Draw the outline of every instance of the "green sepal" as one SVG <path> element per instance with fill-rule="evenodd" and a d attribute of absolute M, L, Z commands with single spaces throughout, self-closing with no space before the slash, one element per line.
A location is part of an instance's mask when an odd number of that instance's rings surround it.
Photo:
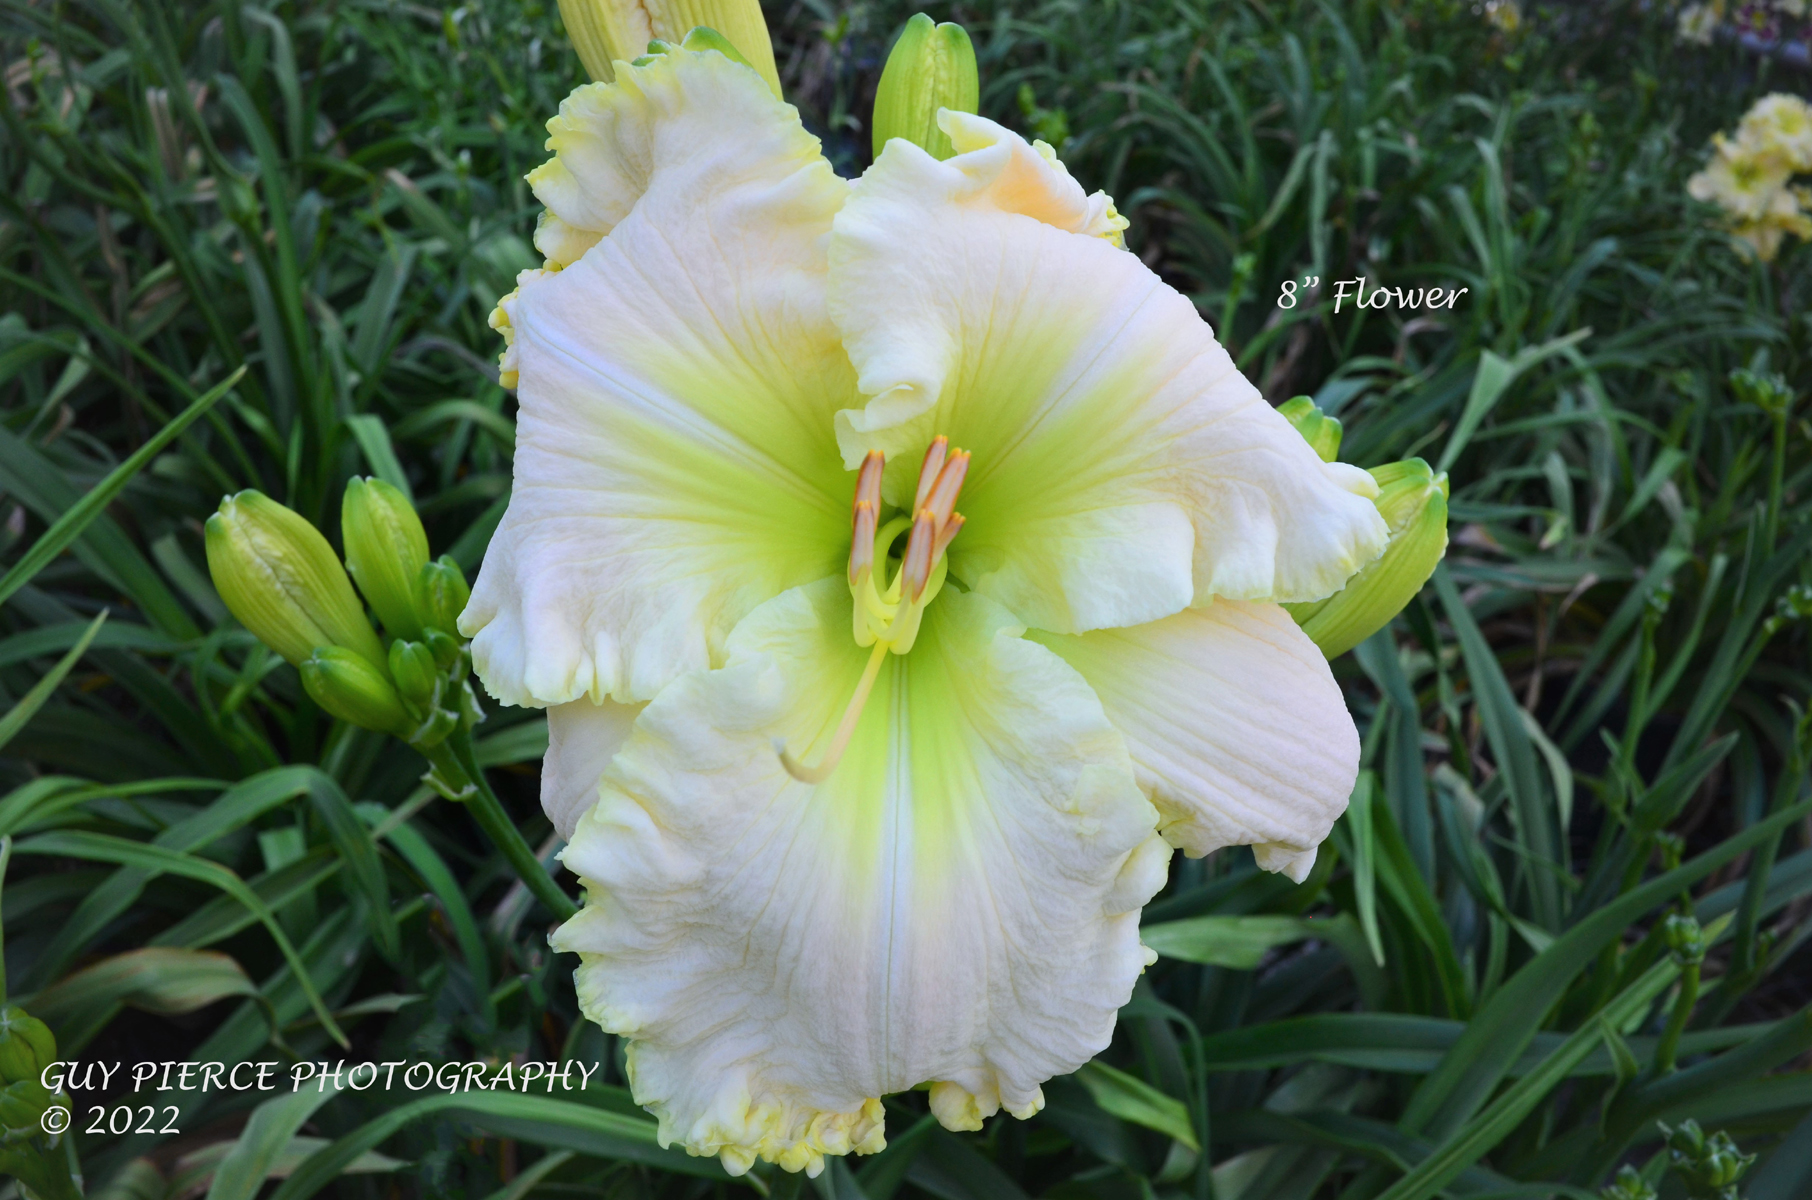
<path fill-rule="evenodd" d="M 1277 412 L 1286 418 L 1324 462 L 1336 461 L 1343 434 L 1343 427 L 1339 419 L 1324 414 L 1309 396 L 1296 396 L 1278 407 Z"/>
<path fill-rule="evenodd" d="M 956 153 L 953 143 L 936 123 L 940 107 L 971 114 L 979 110 L 979 74 L 972 42 L 962 26 L 952 23 L 936 23 L 927 15 L 919 12 L 906 23 L 890 53 L 877 89 L 872 126 L 872 149 L 877 158 L 891 139 L 901 138 L 914 143 L 938 159 L 948 159 Z"/>

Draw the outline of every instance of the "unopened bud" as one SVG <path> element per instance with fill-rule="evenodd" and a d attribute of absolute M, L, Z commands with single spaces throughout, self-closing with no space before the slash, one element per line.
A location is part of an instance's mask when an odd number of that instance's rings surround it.
<path fill-rule="evenodd" d="M 461 643 L 457 637 L 439 629 L 431 628 L 424 633 L 424 641 L 432 654 L 437 665 L 444 670 L 451 670 L 459 663 L 463 652 Z"/>
<path fill-rule="evenodd" d="M 642 56 L 653 41 L 682 44 L 693 50 L 722 47 L 692 44 L 687 35 L 700 26 L 716 33 L 737 52 L 729 56 L 754 68 L 778 98 L 781 90 L 768 29 L 758 0 L 558 0 L 561 17 L 576 52 L 594 81 L 613 82 L 615 62 L 632 62 Z"/>
<path fill-rule="evenodd" d="M 0 1010 L 0 1084 L 8 1084 L 24 1079 L 38 1080 L 43 1069 L 57 1060 L 56 1040 L 47 1026 L 18 1007 L 8 1006 Z"/>
<path fill-rule="evenodd" d="M 1343 427 L 1340 421 L 1323 413 L 1310 396 L 1298 396 L 1279 406 L 1277 411 L 1292 424 L 1324 462 L 1331 462 L 1336 459 L 1343 435 Z"/>
<path fill-rule="evenodd" d="M 206 551 L 210 574 L 226 606 L 247 629 L 292 664 L 300 664 L 319 646 L 342 646 L 380 667 L 385 661 L 384 652 L 338 559 L 317 529 L 298 514 L 252 489 L 227 497 L 206 525 Z"/>
<path fill-rule="evenodd" d="M 340 647 L 320 647 L 299 668 L 306 692 L 326 711 L 337 718 L 364 728 L 403 735 L 408 732 L 412 724 L 404 710 L 397 692 L 385 672 L 374 667 L 362 657 Z"/>
<path fill-rule="evenodd" d="M 1775 373 L 1755 371 L 1747 368 L 1739 368 L 1729 373 L 1728 380 L 1740 399 L 1757 406 L 1771 417 L 1784 416 L 1792 406 L 1794 395 L 1784 377 Z"/>
<path fill-rule="evenodd" d="M 400 695 L 406 700 L 418 705 L 426 704 L 432 697 L 438 678 L 438 669 L 433 655 L 428 646 L 421 642 L 406 641 L 399 638 L 390 645 L 389 656 L 390 675 Z"/>
<path fill-rule="evenodd" d="M 1613 1182 L 1601 1190 L 1602 1200 L 1657 1200 L 1657 1193 L 1632 1166 L 1626 1164 L 1621 1169 Z"/>
<path fill-rule="evenodd" d="M 1736 1200 L 1738 1192 L 1736 1184 L 1756 1160 L 1755 1154 L 1745 1155 L 1726 1132 L 1718 1131 L 1707 1137 L 1695 1122 L 1689 1119 L 1678 1129 L 1670 1130 L 1664 1125 L 1660 1126 L 1666 1135 L 1670 1164 L 1685 1184 L 1687 1195 L 1693 1200 Z"/>
<path fill-rule="evenodd" d="M 386 630 L 394 638 L 419 638 L 422 626 L 413 601 L 416 576 L 429 560 L 427 536 L 413 506 L 398 488 L 379 480 L 354 477 L 347 484 L 341 509 L 341 529 L 348 571 Z"/>
<path fill-rule="evenodd" d="M 0 1089 L 0 1145 L 28 1140 L 43 1133 L 41 1121 L 52 1102 L 52 1095 L 39 1080 L 34 1078 L 17 1080 Z"/>
<path fill-rule="evenodd" d="M 872 125 L 872 150 L 878 158 L 889 140 L 903 137 L 943 161 L 956 153 L 949 136 L 936 123 L 940 107 L 973 114 L 979 109 L 979 77 L 973 45 L 962 25 L 936 22 L 921 12 L 908 20 L 890 53 L 877 90 Z"/>
<path fill-rule="evenodd" d="M 1448 481 L 1445 473 L 1434 474 L 1423 459 L 1414 458 L 1370 470 L 1381 489 L 1375 503 L 1390 532 L 1384 553 L 1352 577 L 1341 591 L 1324 600 L 1283 606 L 1330 660 L 1353 647 L 1383 627 L 1416 596 L 1443 556 L 1446 550 Z"/>
<path fill-rule="evenodd" d="M 1670 914 L 1663 923 L 1662 936 L 1676 962 L 1683 966 L 1695 965 L 1703 961 L 1705 950 L 1701 928 L 1697 920 L 1689 916 Z"/>
<path fill-rule="evenodd" d="M 439 560 L 425 564 L 420 570 L 416 582 L 416 605 L 426 627 L 451 633 L 457 631 L 457 619 L 469 600 L 470 591 L 462 571 L 450 556 L 442 556 Z"/>

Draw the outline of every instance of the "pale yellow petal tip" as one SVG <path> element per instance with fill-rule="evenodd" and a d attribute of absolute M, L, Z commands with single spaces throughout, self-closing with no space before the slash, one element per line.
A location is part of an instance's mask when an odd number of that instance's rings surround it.
<path fill-rule="evenodd" d="M 933 1081 L 928 1092 L 929 1107 L 941 1125 L 948 1130 L 960 1132 L 981 1130 L 985 1120 L 1005 1108 L 1008 1113 L 1018 1119 L 1028 1119 L 1042 1110 L 1046 1101 L 1041 1088 L 1035 1088 L 1029 1098 L 1022 1104 L 1004 1104 L 997 1088 L 988 1084 L 978 1094 L 953 1081 Z"/>
<path fill-rule="evenodd" d="M 1299 884 L 1303 883 L 1313 869 L 1317 856 L 1317 847 L 1304 849 L 1282 843 L 1260 843 L 1253 845 L 1254 856 L 1261 869 L 1282 874 Z"/>
<path fill-rule="evenodd" d="M 823 1171 L 826 1156 L 867 1155 L 885 1149 L 884 1110 L 878 1098 L 869 1098 L 856 1112 L 834 1113 L 791 1104 L 743 1104 L 741 1113 L 724 1120 L 720 1108 L 695 1124 L 681 1143 L 688 1154 L 698 1157 L 717 1157 L 731 1176 L 745 1175 L 757 1160 L 773 1163 L 790 1173 L 802 1171 L 814 1179 Z M 678 1140 L 671 1135 L 671 1116 L 658 1105 L 648 1106 L 660 1120 L 662 1144 Z"/>
<path fill-rule="evenodd" d="M 1160 956 L 1155 950 L 1141 943 L 1140 949 L 1143 960 L 1145 966 L 1148 967 L 1156 963 Z"/>

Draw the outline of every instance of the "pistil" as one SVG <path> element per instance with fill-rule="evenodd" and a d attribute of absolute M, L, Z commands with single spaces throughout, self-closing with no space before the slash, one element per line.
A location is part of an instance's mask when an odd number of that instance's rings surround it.
<path fill-rule="evenodd" d="M 867 664 L 817 767 L 808 767 L 793 758 L 780 740 L 774 744 L 783 766 L 795 779 L 814 785 L 833 773 L 854 732 L 887 653 L 906 654 L 914 644 L 924 609 L 935 598 L 947 575 L 946 551 L 964 524 L 964 518 L 953 510 L 969 468 L 969 452 L 951 449 L 946 436 L 934 437 L 922 463 L 911 510 L 880 525 L 881 483 L 885 460 L 880 451 L 869 451 L 859 471 L 852 510 L 848 580 L 853 599 L 852 629 L 857 645 L 874 647 Z M 902 532 L 909 535 L 897 570 L 884 588 L 876 579 L 877 568 L 885 572 L 893 543 Z"/>

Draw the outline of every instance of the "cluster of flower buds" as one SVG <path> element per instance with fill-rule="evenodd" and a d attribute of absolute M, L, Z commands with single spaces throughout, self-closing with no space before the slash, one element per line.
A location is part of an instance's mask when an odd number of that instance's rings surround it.
<path fill-rule="evenodd" d="M 1728 381 L 1740 400 L 1755 405 L 1772 417 L 1784 416 L 1792 406 L 1794 395 L 1785 378 L 1777 373 L 1755 371 L 1748 368 L 1739 368 L 1729 372 Z"/>
<path fill-rule="evenodd" d="M 1435 474 L 1423 459 L 1414 458 L 1369 469 L 1380 489 L 1375 503 L 1390 532 L 1385 551 L 1351 578 L 1342 590 L 1323 600 L 1283 606 L 1329 659 L 1346 652 L 1385 626 L 1423 587 L 1444 555 L 1447 544 L 1447 505 L 1449 490 L 1446 473 Z M 1305 395 L 1287 402 L 1278 409 L 1325 462 L 1335 461 L 1342 438 L 1342 423 L 1323 412 Z"/>
<path fill-rule="evenodd" d="M 398 489 L 380 480 L 353 478 L 347 486 L 341 509 L 344 568 L 323 535 L 300 515 L 252 489 L 227 497 L 205 526 L 209 571 L 227 607 L 253 635 L 298 668 L 305 690 L 325 712 L 354 725 L 395 735 L 424 753 L 436 767 L 428 781 L 453 799 L 468 797 L 473 784 L 450 755 L 434 753 L 452 731 L 483 718 L 469 681 L 470 661 L 455 623 L 470 594 L 464 574 L 450 557 L 430 560 L 426 534 L 412 505 Z M 354 581 L 390 639 L 387 651 L 354 592 Z"/>
<path fill-rule="evenodd" d="M 1695 918 L 1675 913 L 1666 917 L 1663 925 L 1662 936 L 1675 962 L 1684 967 L 1697 965 L 1703 962 L 1706 949 L 1700 924 Z"/>
<path fill-rule="evenodd" d="M 1676 1130 L 1662 1124 L 1661 1129 L 1666 1138 L 1669 1164 L 1685 1185 L 1689 1200 L 1738 1200 L 1738 1182 L 1756 1160 L 1756 1154 L 1744 1155 L 1728 1134 L 1721 1130 L 1707 1137 L 1695 1121 L 1688 1119 Z"/>
<path fill-rule="evenodd" d="M 1612 1183 L 1602 1189 L 1600 1193 L 1602 1200 L 1657 1200 L 1658 1193 L 1633 1166 L 1624 1165 Z"/>
<path fill-rule="evenodd" d="M 69 1096 L 53 1092 L 42 1083 L 43 1070 L 58 1060 L 55 1038 L 46 1025 L 15 1006 L 0 1006 L 0 1173 L 14 1175 L 37 1195 L 44 1198 L 79 1195 L 70 1177 L 66 1158 L 57 1152 L 62 1134 L 46 1134 L 43 1118 L 53 1105 L 69 1108 Z"/>

